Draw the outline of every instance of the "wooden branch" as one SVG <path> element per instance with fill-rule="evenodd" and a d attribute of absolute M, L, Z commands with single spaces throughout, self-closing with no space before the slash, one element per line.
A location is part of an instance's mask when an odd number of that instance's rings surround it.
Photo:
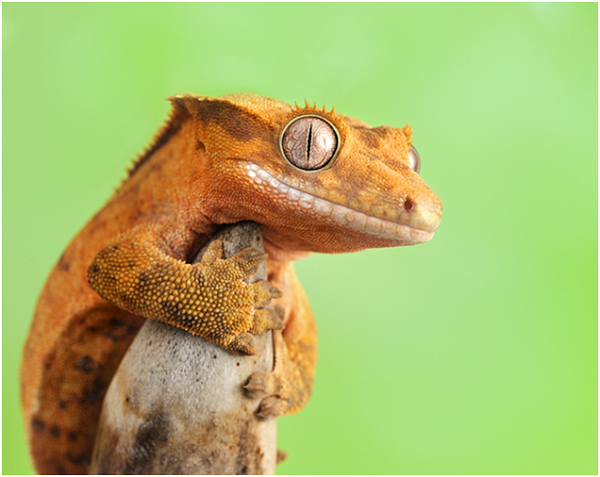
<path fill-rule="evenodd" d="M 273 370 L 272 331 L 255 337 L 255 344 L 259 352 L 256 356 L 234 356 L 204 339 L 164 323 L 147 320 L 129 349 L 112 381 L 104 402 L 90 472 L 96 474 L 274 474 L 277 459 L 276 438 L 276 419 L 259 420 L 255 413 L 261 400 L 250 400 L 244 393 L 243 387 L 252 373 Z M 225 228 L 214 237 L 223 240 L 225 259 L 250 246 L 264 251 L 259 225 L 247 222 Z M 266 279 L 266 265 L 264 264 L 248 281 Z M 201 259 L 205 246 L 195 261 Z"/>

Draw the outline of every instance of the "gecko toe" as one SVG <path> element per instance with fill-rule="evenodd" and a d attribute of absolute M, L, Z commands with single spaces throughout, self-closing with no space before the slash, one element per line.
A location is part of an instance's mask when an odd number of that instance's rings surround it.
<path fill-rule="evenodd" d="M 233 340 L 225 347 L 231 352 L 237 354 L 256 355 L 257 351 L 254 345 L 254 340 L 252 336 L 247 332 L 243 332 L 234 337 Z"/>
<path fill-rule="evenodd" d="M 267 259 L 268 255 L 260 252 L 257 249 L 250 247 L 239 252 L 227 260 L 236 264 L 238 271 L 239 278 L 246 278 L 256 272 L 259 266 Z"/>
<path fill-rule="evenodd" d="M 244 387 L 249 398 L 256 399 L 262 399 L 275 394 L 281 390 L 281 386 L 279 381 L 273 373 L 257 372 L 250 377 L 247 384 Z"/>
<path fill-rule="evenodd" d="M 262 280 L 254 283 L 252 285 L 256 295 L 256 302 L 258 307 L 267 306 L 270 300 L 279 298 L 283 296 L 283 294 L 280 290 L 273 286 L 266 280 Z"/>
<path fill-rule="evenodd" d="M 272 307 L 260 309 L 255 311 L 253 327 L 248 331 L 253 334 L 260 334 L 268 330 L 280 330 L 284 329 L 283 316 L 278 308 Z"/>
<path fill-rule="evenodd" d="M 262 400 L 262 401 L 257 412 L 258 417 L 263 419 L 274 418 L 285 414 L 289 406 L 288 401 L 278 397 L 274 396 L 270 396 Z"/>
<path fill-rule="evenodd" d="M 212 265 L 217 259 L 221 259 L 223 255 L 223 244 L 221 240 L 214 240 L 207 248 L 201 260 L 202 263 L 206 265 Z"/>

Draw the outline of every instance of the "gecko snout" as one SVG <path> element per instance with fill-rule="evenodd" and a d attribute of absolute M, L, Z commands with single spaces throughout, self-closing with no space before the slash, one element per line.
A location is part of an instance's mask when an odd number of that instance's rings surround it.
<path fill-rule="evenodd" d="M 407 218 L 407 225 L 416 229 L 428 232 L 433 232 L 438 228 L 442 215 L 442 205 L 441 201 L 437 196 L 429 197 L 423 200 L 418 200 L 408 196 L 402 200 L 401 210 L 401 214 Z"/>

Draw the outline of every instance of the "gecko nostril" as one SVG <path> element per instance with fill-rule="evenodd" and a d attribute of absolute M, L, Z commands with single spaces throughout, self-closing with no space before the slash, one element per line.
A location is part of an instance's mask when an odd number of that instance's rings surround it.
<path fill-rule="evenodd" d="M 409 198 L 407 198 L 404 202 L 403 206 L 406 211 L 409 211 L 413 209 L 414 207 L 414 202 Z"/>

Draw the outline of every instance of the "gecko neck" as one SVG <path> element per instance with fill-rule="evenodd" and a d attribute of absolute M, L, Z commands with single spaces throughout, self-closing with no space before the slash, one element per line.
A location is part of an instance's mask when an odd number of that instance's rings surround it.
<path fill-rule="evenodd" d="M 286 250 L 271 242 L 265 237 L 264 242 L 265 251 L 269 257 L 269 261 L 280 262 L 288 262 L 303 259 L 311 255 L 311 252 Z"/>

